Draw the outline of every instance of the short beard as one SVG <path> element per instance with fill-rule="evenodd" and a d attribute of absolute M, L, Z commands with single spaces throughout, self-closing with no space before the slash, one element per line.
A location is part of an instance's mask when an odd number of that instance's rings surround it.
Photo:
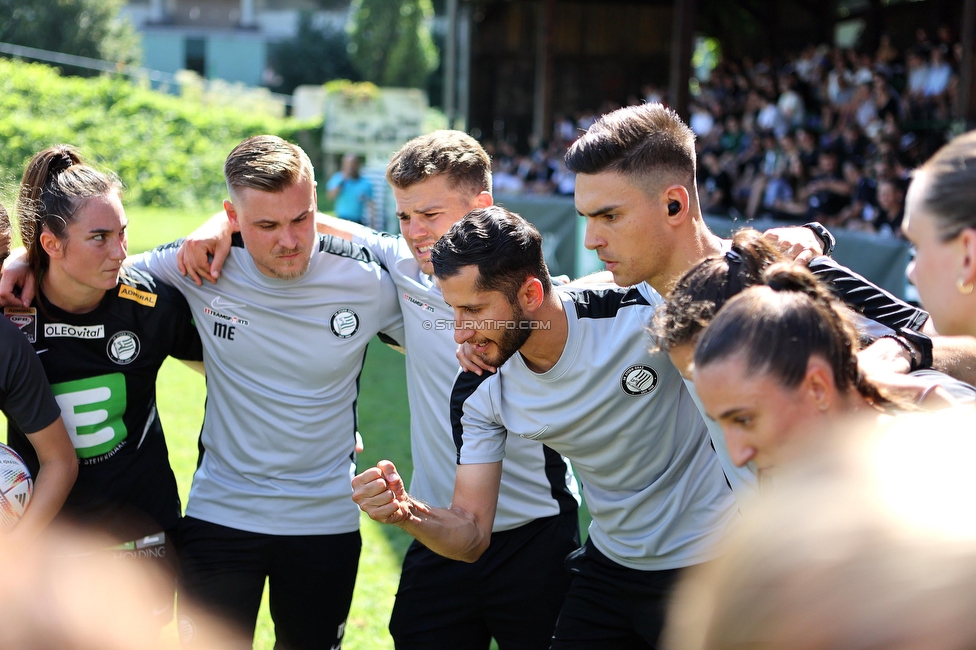
<path fill-rule="evenodd" d="M 294 280 L 299 278 L 306 274 L 310 265 L 307 262 L 303 269 L 291 272 L 292 273 L 280 273 L 276 272 L 274 273 L 276 278 L 282 280 Z"/>
<path fill-rule="evenodd" d="M 272 272 L 277 279 L 284 280 L 294 280 L 299 278 L 306 274 L 310 266 L 311 256 L 309 256 L 306 260 L 302 268 L 298 270 L 286 273 L 279 272 L 272 269 Z"/>
<path fill-rule="evenodd" d="M 488 364 L 496 368 L 502 367 L 525 343 L 531 334 L 531 328 L 518 326 L 511 329 L 505 329 L 501 339 L 497 344 L 498 351 L 497 356 L 491 358 L 482 354 L 482 359 Z M 518 304 L 514 303 L 512 307 L 512 319 L 518 325 L 527 324 L 528 320 Z"/>

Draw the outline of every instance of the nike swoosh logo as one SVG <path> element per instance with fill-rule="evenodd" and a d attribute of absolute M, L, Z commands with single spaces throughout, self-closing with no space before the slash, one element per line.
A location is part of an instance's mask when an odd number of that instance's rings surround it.
<path fill-rule="evenodd" d="M 248 306 L 245 304 L 236 303 L 225 301 L 219 296 L 213 299 L 211 306 L 215 309 L 222 309 L 245 308 Z"/>
<path fill-rule="evenodd" d="M 43 353 L 48 351 L 48 349 L 44 349 L 40 350 L 37 350 L 35 351 L 37 355 L 39 355 Z"/>
<path fill-rule="evenodd" d="M 170 610 L 170 606 L 163 606 L 165 607 L 157 608 L 153 608 L 153 616 L 158 616 Z"/>

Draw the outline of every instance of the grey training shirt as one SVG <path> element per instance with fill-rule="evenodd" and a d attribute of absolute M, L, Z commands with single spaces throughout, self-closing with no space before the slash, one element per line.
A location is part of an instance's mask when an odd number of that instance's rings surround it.
<path fill-rule="evenodd" d="M 355 240 L 368 248 L 389 270 L 397 289 L 397 299 L 404 322 L 408 394 L 411 418 L 411 446 L 414 469 L 409 490 L 412 495 L 436 507 L 449 507 L 452 501 L 456 470 L 456 452 L 450 420 L 450 400 L 459 365 L 455 355 L 453 313 L 431 277 L 423 273 L 403 237 L 369 231 Z M 539 518 L 552 516 L 578 507 L 579 497 L 575 478 L 568 461 L 553 450 L 533 440 L 514 438 L 507 445 L 493 532 L 510 530 Z"/>
<path fill-rule="evenodd" d="M 204 455 L 193 479 L 186 515 L 244 531 L 278 535 L 338 534 L 359 530 L 359 509 L 351 499 L 351 481 L 355 472 L 355 441 L 358 382 L 368 342 L 379 331 L 402 341 L 402 323 L 391 278 L 371 254 L 360 246 L 328 236 L 317 236 L 308 271 L 299 279 L 283 280 L 263 275 L 236 235 L 219 283 L 197 286 L 177 272 L 176 245 L 164 246 L 136 258 L 137 265 L 179 289 L 186 297 L 203 342 L 208 394 L 201 440 Z"/>
<path fill-rule="evenodd" d="M 709 440 L 705 425 L 679 374 L 665 353 L 648 351 L 654 343 L 645 328 L 661 298 L 645 284 L 637 288 L 559 291 L 568 321 L 567 343 L 556 365 L 543 374 L 531 371 L 517 353 L 495 375 L 484 377 L 462 372 L 454 386 L 453 417 L 460 464 L 497 462 L 506 456 L 506 442 L 518 437 L 541 441 L 570 458 L 581 480 L 583 492 L 591 513 L 590 538 L 602 553 L 619 564 L 636 570 L 662 570 L 688 566 L 716 558 L 719 542 L 736 514 L 734 499 Z"/>

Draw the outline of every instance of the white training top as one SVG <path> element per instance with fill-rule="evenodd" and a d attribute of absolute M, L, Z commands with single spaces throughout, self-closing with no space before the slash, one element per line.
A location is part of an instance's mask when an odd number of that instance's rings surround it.
<path fill-rule="evenodd" d="M 639 570 L 662 570 L 688 566 L 716 558 L 720 541 L 736 515 L 735 502 L 710 442 L 705 425 L 679 374 L 664 352 L 649 352 L 654 343 L 646 328 L 661 297 L 646 284 L 630 289 L 592 289 L 559 291 L 568 321 L 568 338 L 560 359 L 547 373 L 533 373 L 517 353 L 495 375 L 484 377 L 462 372 L 455 385 L 452 412 L 460 464 L 494 462 L 506 457 L 506 443 L 517 436 L 542 441 L 572 460 L 593 518 L 589 537 L 601 552 L 620 565 Z"/>
<path fill-rule="evenodd" d="M 340 534 L 359 530 L 360 510 L 351 499 L 355 462 L 356 405 L 360 372 L 369 340 L 380 331 L 397 341 L 403 340 L 401 316 L 395 302 L 395 288 L 389 276 L 367 250 L 334 237 L 318 236 L 308 271 L 299 279 L 283 280 L 263 275 L 236 234 L 219 283 L 197 286 L 178 272 L 175 243 L 136 257 L 136 265 L 180 290 L 186 297 L 203 342 L 208 394 L 201 437 L 202 457 L 192 483 L 186 515 L 244 531 L 278 535 Z"/>
<path fill-rule="evenodd" d="M 412 495 L 434 506 L 449 507 L 453 497 L 456 468 L 456 452 L 450 420 L 450 399 L 459 366 L 455 353 L 453 310 L 446 304 L 440 290 L 429 276 L 423 273 L 403 237 L 370 231 L 354 239 L 369 250 L 389 271 L 397 288 L 397 298 L 404 322 L 408 395 L 411 417 L 411 446 L 414 469 L 409 490 Z M 497 532 L 516 528 L 539 518 L 551 516 L 578 508 L 579 498 L 577 484 L 568 461 L 553 450 L 535 441 L 513 438 L 507 448 L 493 530 Z"/>

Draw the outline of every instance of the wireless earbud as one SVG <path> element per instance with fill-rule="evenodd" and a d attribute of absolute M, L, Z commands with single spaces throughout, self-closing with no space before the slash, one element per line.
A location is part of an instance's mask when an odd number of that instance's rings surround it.
<path fill-rule="evenodd" d="M 671 201 L 668 205 L 668 212 L 669 216 L 673 216 L 677 214 L 681 211 L 681 206 L 680 202 L 675 200 L 676 201 Z"/>

